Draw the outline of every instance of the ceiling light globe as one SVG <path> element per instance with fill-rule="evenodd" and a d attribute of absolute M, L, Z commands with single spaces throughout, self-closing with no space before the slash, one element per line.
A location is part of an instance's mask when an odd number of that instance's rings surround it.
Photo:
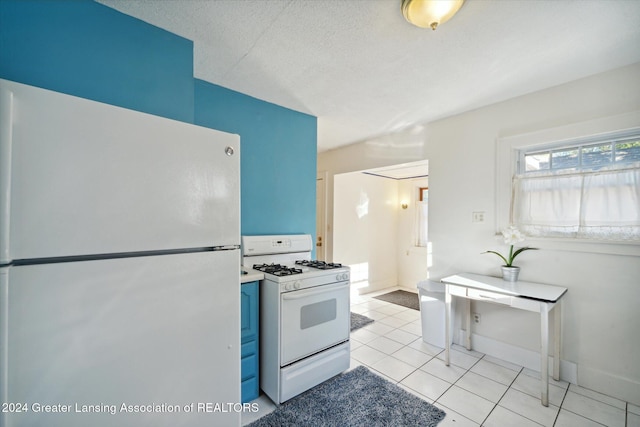
<path fill-rule="evenodd" d="M 401 6 L 402 13 L 406 20 L 412 24 L 422 28 L 431 28 L 434 30 L 440 25 L 447 21 L 460 9 L 465 0 L 403 0 Z"/>

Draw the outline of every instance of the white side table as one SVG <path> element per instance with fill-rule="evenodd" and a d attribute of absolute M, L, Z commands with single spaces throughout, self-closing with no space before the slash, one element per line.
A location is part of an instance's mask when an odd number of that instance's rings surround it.
<path fill-rule="evenodd" d="M 549 314 L 552 310 L 554 314 L 554 340 L 553 379 L 559 380 L 561 340 L 561 298 L 567 292 L 567 288 L 524 281 L 508 282 L 500 278 L 468 273 L 462 273 L 446 277 L 441 280 L 445 285 L 445 365 L 450 365 L 450 350 L 451 336 L 450 325 L 452 296 L 458 297 L 467 299 L 466 328 L 466 348 L 471 351 L 471 336 L 470 332 L 471 324 L 470 300 L 476 300 L 500 304 L 516 308 L 540 313 L 541 325 L 541 349 L 540 353 L 541 361 L 540 373 L 541 377 L 541 404 L 548 407 L 548 381 L 549 323 Z"/>

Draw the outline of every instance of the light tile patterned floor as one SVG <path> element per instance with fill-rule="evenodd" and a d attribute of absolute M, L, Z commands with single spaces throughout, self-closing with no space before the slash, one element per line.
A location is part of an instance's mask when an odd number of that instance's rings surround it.
<path fill-rule="evenodd" d="M 352 297 L 351 311 L 373 318 L 375 322 L 351 333 L 351 369 L 359 365 L 364 365 L 413 394 L 443 409 L 448 414 L 438 427 L 461 426 L 513 427 L 542 426 L 571 427 L 608 426 L 613 427 L 640 427 L 640 407 L 572 384 L 550 380 L 549 407 L 541 406 L 539 391 L 539 373 L 459 346 L 453 346 L 450 366 L 445 366 L 443 349 L 424 343 L 421 337 L 420 312 L 371 298 L 374 294 Z M 275 405 L 263 394 L 258 400 L 260 412 L 249 416 L 243 415 L 243 424 L 272 411 Z"/>
<path fill-rule="evenodd" d="M 352 367 L 364 365 L 413 394 L 443 409 L 448 414 L 438 427 L 455 426 L 537 426 L 580 427 L 587 426 L 640 427 L 640 407 L 572 384 L 550 380 L 550 404 L 548 408 L 541 405 L 539 391 L 539 373 L 459 346 L 453 346 L 450 367 L 444 365 L 444 350 L 423 342 L 420 333 L 421 327 L 419 311 L 403 308 L 393 304 L 374 299 L 369 295 L 352 297 L 352 311 L 375 319 L 374 323 L 352 333 Z"/>

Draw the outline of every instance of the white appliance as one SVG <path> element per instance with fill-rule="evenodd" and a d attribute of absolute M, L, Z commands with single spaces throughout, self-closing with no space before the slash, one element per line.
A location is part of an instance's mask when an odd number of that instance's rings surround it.
<path fill-rule="evenodd" d="M 165 426 L 240 425 L 240 413 L 232 410 L 209 412 L 198 404 L 232 404 L 240 402 L 239 143 L 238 136 L 7 81 L 0 82 L 0 401 L 14 405 L 0 413 L 0 426 Z"/>
<path fill-rule="evenodd" d="M 311 261 L 312 240 L 310 235 L 282 235 L 278 236 L 242 236 L 243 266 L 263 272 L 265 278 L 260 284 L 260 387 L 275 403 L 279 404 L 348 369 L 350 364 L 350 295 L 349 268 L 338 264 Z"/>

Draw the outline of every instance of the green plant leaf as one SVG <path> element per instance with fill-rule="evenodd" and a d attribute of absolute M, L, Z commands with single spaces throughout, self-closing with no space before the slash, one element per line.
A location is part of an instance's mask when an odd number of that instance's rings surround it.
<path fill-rule="evenodd" d="M 505 263 L 505 265 L 509 266 L 509 264 L 507 260 L 504 256 L 499 253 L 495 251 L 486 251 L 482 253 L 484 254 L 491 253 L 496 255 L 500 257 Z"/>
<path fill-rule="evenodd" d="M 512 263 L 513 261 L 517 255 L 518 255 L 522 252 L 526 251 L 527 250 L 538 250 L 538 248 L 526 247 L 522 247 L 514 252 L 511 258 Z"/>

